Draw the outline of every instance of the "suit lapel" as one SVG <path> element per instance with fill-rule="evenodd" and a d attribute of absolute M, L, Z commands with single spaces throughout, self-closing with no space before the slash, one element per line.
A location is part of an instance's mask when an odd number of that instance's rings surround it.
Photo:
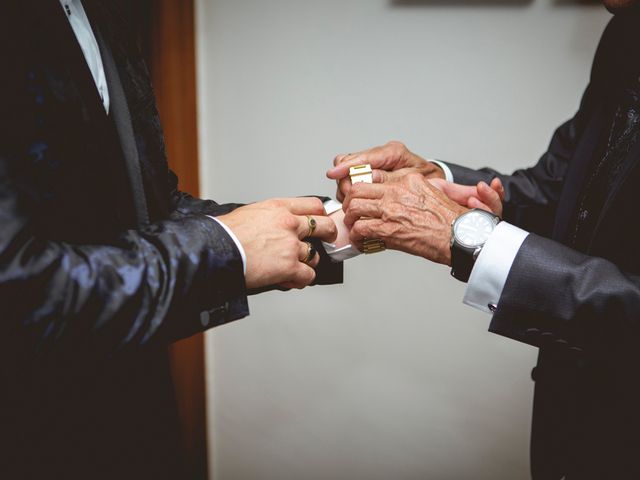
<path fill-rule="evenodd" d="M 123 102 L 129 113 L 127 117 L 135 133 L 136 147 L 138 151 L 137 170 L 141 175 L 145 191 L 149 217 L 155 219 L 168 215 L 168 200 L 167 181 L 168 169 L 162 131 L 148 72 L 131 30 L 129 4 L 113 0 L 84 0 L 83 4 L 96 24 L 95 29 L 101 33 L 104 45 L 108 45 L 113 64 L 112 69 L 120 80 L 117 84 L 121 87 Z"/>
<path fill-rule="evenodd" d="M 136 142 L 129 108 L 116 65 L 109 47 L 105 42 L 99 30 L 95 29 L 95 34 L 98 41 L 105 70 L 111 103 L 111 116 L 113 117 L 125 160 L 126 168 L 134 203 L 137 226 L 140 227 L 149 224 L 149 216 L 144 189 L 141 171 L 139 154 Z"/>
<path fill-rule="evenodd" d="M 46 0 L 42 1 L 24 0 L 29 4 L 28 9 L 34 12 L 37 27 L 52 36 L 51 47 L 45 46 L 55 60 L 55 65 L 61 65 L 68 73 L 70 80 L 80 96 L 85 121 L 95 121 L 96 128 L 104 128 L 108 121 L 108 116 L 83 52 L 63 9 L 58 0 Z M 134 203 L 137 226 L 148 224 L 149 218 L 140 165 L 140 161 L 128 104 L 112 52 L 102 37 L 100 27 L 102 16 L 91 0 L 85 0 L 83 4 L 99 45 L 111 100 L 111 112 L 122 148 L 127 176 Z"/>
<path fill-rule="evenodd" d="M 148 223 L 148 213 L 140 166 L 140 161 L 131 120 L 130 113 L 117 68 L 111 52 L 100 33 L 99 22 L 96 18 L 96 13 L 90 1 L 84 1 L 83 5 L 91 22 L 93 30 L 99 45 L 111 100 L 111 115 L 114 121 L 125 161 L 125 165 L 134 203 L 136 222 L 139 227 Z M 42 10 L 34 9 L 41 13 L 40 23 L 45 29 L 49 28 L 58 42 L 52 42 L 57 46 L 51 52 L 60 60 L 59 64 L 68 69 L 70 77 L 77 89 L 90 119 L 97 119 L 96 128 L 108 121 L 106 112 L 85 57 L 64 11 L 57 0 L 42 1 Z"/>
<path fill-rule="evenodd" d="M 601 101 L 596 108 L 596 112 L 591 118 L 580 143 L 575 153 L 567 173 L 565 187 L 561 195 L 558 212 L 556 216 L 552 238 L 559 241 L 565 240 L 571 220 L 576 208 L 577 202 L 591 162 L 607 125 L 606 102 Z"/>
<path fill-rule="evenodd" d="M 621 170 L 617 176 L 613 186 L 606 199 L 591 237 L 590 248 L 593 244 L 593 240 L 597 237 L 598 234 L 604 219 L 622 188 L 630 177 L 634 169 L 637 168 L 640 160 L 640 140 L 639 138 L 631 149 L 628 154 Z"/>

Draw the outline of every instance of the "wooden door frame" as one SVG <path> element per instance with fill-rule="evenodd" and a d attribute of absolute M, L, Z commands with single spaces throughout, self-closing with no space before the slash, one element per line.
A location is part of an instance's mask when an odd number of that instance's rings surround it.
<path fill-rule="evenodd" d="M 143 39 L 147 53 L 153 83 L 165 135 L 165 141 L 170 167 L 179 177 L 179 189 L 198 197 L 199 190 L 198 139 L 195 36 L 195 11 L 194 0 L 145 0 L 142 8 L 145 14 L 141 15 L 142 28 L 148 32 Z M 204 336 L 200 334 L 171 345 L 170 352 L 172 369 L 183 436 L 182 440 L 186 456 L 189 480 L 206 480 L 208 475 Z"/>

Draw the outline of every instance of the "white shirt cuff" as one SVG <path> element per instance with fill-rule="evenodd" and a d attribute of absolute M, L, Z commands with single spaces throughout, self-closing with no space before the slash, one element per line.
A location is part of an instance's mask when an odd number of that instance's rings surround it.
<path fill-rule="evenodd" d="M 322 242 L 322 245 L 332 261 L 336 263 L 343 262 L 350 259 L 358 256 L 362 253 L 355 247 L 351 245 L 347 245 L 343 247 L 339 248 L 332 244 Z"/>
<path fill-rule="evenodd" d="M 333 199 L 329 199 L 331 200 L 327 200 L 324 204 L 324 208 L 326 215 L 330 215 L 335 212 L 342 209 L 342 203 L 339 202 Z"/>
<path fill-rule="evenodd" d="M 342 262 L 360 255 L 361 253 L 359 250 L 351 245 L 348 245 L 338 248 L 333 244 L 322 242 L 323 247 L 332 261 L 336 263 Z M 330 199 L 324 203 L 324 207 L 326 215 L 330 215 L 335 212 L 342 209 L 342 204 L 336 200 Z"/>
<path fill-rule="evenodd" d="M 207 216 L 217 222 L 226 232 L 232 239 L 236 245 L 240 253 L 242 259 L 243 265 L 243 271 L 246 276 L 246 270 L 247 262 L 245 250 L 239 240 L 230 228 L 217 218 L 212 216 Z"/>
<path fill-rule="evenodd" d="M 434 163 L 440 167 L 443 171 L 445 175 L 445 180 L 448 182 L 454 182 L 454 180 L 452 172 L 446 163 L 442 162 L 443 161 L 435 160 L 431 159 L 430 162 Z"/>
<path fill-rule="evenodd" d="M 463 303 L 487 313 L 492 313 L 496 309 L 509 273 L 519 249 L 529 233 L 506 222 L 500 222 L 485 244 L 476 261 L 470 276 L 463 300 Z"/>

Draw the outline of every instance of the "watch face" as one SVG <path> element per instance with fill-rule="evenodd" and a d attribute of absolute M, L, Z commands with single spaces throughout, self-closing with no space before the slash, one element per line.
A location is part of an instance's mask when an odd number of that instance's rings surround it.
<path fill-rule="evenodd" d="M 485 243 L 495 228 L 496 225 L 493 217 L 489 214 L 477 211 L 472 211 L 463 215 L 454 225 L 454 230 L 455 240 L 463 246 L 473 248 L 481 246 Z"/>

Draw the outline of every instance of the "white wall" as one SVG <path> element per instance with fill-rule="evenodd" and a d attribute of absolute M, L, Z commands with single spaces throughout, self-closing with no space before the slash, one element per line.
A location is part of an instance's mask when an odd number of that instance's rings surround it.
<path fill-rule="evenodd" d="M 204 194 L 220 201 L 249 201 L 271 197 L 334 192 L 324 173 L 334 156 L 400 138 L 417 152 L 473 166 L 489 164 L 507 170 L 533 163 L 544 150 L 554 128 L 574 112 L 588 77 L 591 57 L 608 16 L 601 7 L 557 5 L 550 0 L 488 6 L 481 0 L 402 6 L 387 0 L 198 0 L 198 31 L 202 185 Z M 529 375 L 537 351 L 486 332 L 489 318 L 460 304 L 464 287 L 451 278 L 446 269 L 414 257 L 387 253 L 348 262 L 345 286 L 313 288 L 303 292 L 269 294 L 251 299 L 252 317 L 212 331 L 208 337 L 209 423 L 214 480 L 288 480 L 523 479 L 528 477 L 528 444 L 532 386 Z"/>

